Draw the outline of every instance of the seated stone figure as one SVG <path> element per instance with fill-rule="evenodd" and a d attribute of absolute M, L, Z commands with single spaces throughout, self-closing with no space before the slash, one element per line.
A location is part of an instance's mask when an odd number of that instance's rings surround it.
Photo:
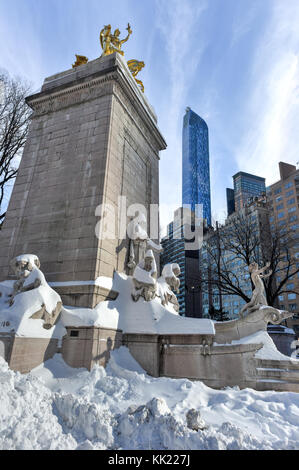
<path fill-rule="evenodd" d="M 140 261 L 134 270 L 133 277 L 134 291 L 132 294 L 132 298 L 136 303 L 142 296 L 147 302 L 155 298 L 157 290 L 157 268 L 154 256 L 152 250 L 148 250 L 145 255 L 145 259 Z"/>
<path fill-rule="evenodd" d="M 43 273 L 40 270 L 40 262 L 37 256 L 33 255 L 21 255 L 11 260 L 11 266 L 17 278 L 13 287 L 13 292 L 10 296 L 9 306 L 13 305 L 17 297 L 29 291 L 37 289 L 41 300 L 40 309 L 33 314 L 30 318 L 37 319 L 43 319 L 44 321 L 43 327 L 46 329 L 50 329 L 54 324 L 61 311 L 62 305 L 61 298 L 47 283 Z"/>
<path fill-rule="evenodd" d="M 179 306 L 176 295 L 173 293 L 175 292 L 179 293 L 180 281 L 177 276 L 179 276 L 181 272 L 180 267 L 176 262 L 172 264 L 168 264 L 164 266 L 161 277 L 158 280 L 158 292 L 157 294 L 160 298 L 163 306 L 168 305 L 169 301 L 172 305 L 177 313 L 179 310 Z"/>

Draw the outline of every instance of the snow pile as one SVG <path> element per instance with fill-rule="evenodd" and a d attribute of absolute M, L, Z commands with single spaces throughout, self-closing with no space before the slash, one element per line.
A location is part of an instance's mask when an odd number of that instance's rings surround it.
<path fill-rule="evenodd" d="M 59 355 L 25 376 L 10 371 L 4 361 L 0 359 L 0 449 L 173 449 L 178 450 L 199 449 L 299 449 L 299 394 L 288 392 L 258 392 L 248 389 L 240 391 L 236 387 L 219 391 L 211 389 L 200 382 L 192 382 L 186 379 L 153 378 L 148 376 L 130 355 L 127 349 L 123 347 L 113 353 L 107 369 L 97 366 L 90 372 L 84 369 L 72 369 L 65 364 Z M 191 409 L 199 412 L 207 428 L 199 431 L 188 428 L 186 416 Z"/>
<path fill-rule="evenodd" d="M 282 360 L 293 361 L 298 361 L 297 359 L 287 356 L 278 351 L 272 339 L 269 334 L 265 331 L 259 331 L 251 335 L 243 338 L 239 340 L 233 340 L 230 344 L 234 345 L 237 344 L 259 344 L 259 343 L 263 344 L 263 347 L 255 353 L 255 357 L 260 359 L 277 360 L 284 361 Z M 217 346 L 221 346 L 222 344 L 213 343 Z"/>
<path fill-rule="evenodd" d="M 4 361 L 0 356 L 0 450 L 11 449 L 20 449 L 24 450 L 39 449 L 72 449 L 76 447 L 76 442 L 72 436 L 64 431 L 56 415 L 53 406 L 53 394 L 37 377 L 24 375 L 12 372 Z"/>
<path fill-rule="evenodd" d="M 95 309 L 77 308 L 65 307 L 62 312 L 62 321 L 65 326 L 81 326 L 85 325 L 89 326 L 94 325 L 98 327 L 113 328 L 121 329 L 125 333 L 169 334 L 173 333 L 188 334 L 208 334 L 215 335 L 215 330 L 214 323 L 208 319 L 197 319 L 181 317 L 176 313 L 169 303 L 167 307 L 162 306 L 158 298 L 148 302 L 141 298 L 136 302 L 132 301 L 131 293 L 133 290 L 133 285 L 132 278 L 123 274 L 115 273 L 114 276 L 112 289 L 120 293 L 115 301 L 108 301 L 100 302 Z"/>

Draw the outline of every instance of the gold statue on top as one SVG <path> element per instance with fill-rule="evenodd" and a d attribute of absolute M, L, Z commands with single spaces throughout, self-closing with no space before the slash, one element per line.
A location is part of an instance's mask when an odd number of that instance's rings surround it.
<path fill-rule="evenodd" d="M 119 37 L 121 31 L 117 28 L 114 32 L 114 34 L 111 34 L 111 24 L 107 25 L 101 30 L 100 35 L 100 40 L 101 46 L 103 50 L 101 57 L 112 54 L 112 53 L 117 52 L 124 56 L 124 52 L 121 49 L 123 44 L 127 41 L 132 33 L 132 32 L 129 22 L 127 29 L 128 33 L 127 37 L 121 40 Z"/>
<path fill-rule="evenodd" d="M 128 61 L 127 64 L 135 80 L 140 87 L 141 90 L 144 94 L 144 86 L 142 81 L 137 79 L 136 76 L 142 69 L 145 65 L 146 64 L 142 61 L 138 61 L 134 59 Z"/>
<path fill-rule="evenodd" d="M 76 62 L 72 65 L 73 69 L 76 67 L 80 67 L 80 65 L 87 64 L 88 60 L 86 56 L 85 58 L 85 55 L 79 55 L 75 54 L 76 56 Z"/>
<path fill-rule="evenodd" d="M 82 65 L 87 63 L 88 62 L 88 58 L 84 56 L 75 54 L 76 58 L 76 62 L 71 66 L 74 68 L 75 68 Z"/>

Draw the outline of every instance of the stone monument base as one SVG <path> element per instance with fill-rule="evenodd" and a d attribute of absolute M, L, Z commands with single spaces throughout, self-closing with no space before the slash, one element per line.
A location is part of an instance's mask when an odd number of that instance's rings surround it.
<path fill-rule="evenodd" d="M 85 307 L 94 308 L 102 301 L 115 300 L 118 296 L 118 292 L 101 286 L 83 284 L 77 285 L 70 285 L 72 284 L 64 285 L 57 285 L 57 283 L 51 283 L 53 288 L 60 296 L 64 305 L 67 306 L 87 308 Z"/>

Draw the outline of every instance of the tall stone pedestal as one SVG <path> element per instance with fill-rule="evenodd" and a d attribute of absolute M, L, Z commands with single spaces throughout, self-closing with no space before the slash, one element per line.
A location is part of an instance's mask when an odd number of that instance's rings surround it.
<path fill-rule="evenodd" d="M 94 306 L 97 301 L 96 287 L 86 284 L 78 285 L 78 281 L 93 281 L 100 276 L 112 277 L 114 270 L 126 271 L 128 240 L 110 239 L 101 240 L 96 237 L 95 228 L 100 219 L 95 212 L 97 206 L 105 203 L 117 208 L 118 196 L 127 196 L 127 206 L 138 202 L 149 208 L 150 203 L 159 204 L 159 183 L 158 174 L 159 152 L 167 146 L 158 128 L 156 116 L 129 71 L 123 58 L 117 53 L 93 61 L 74 69 L 63 72 L 46 79 L 40 93 L 28 97 L 27 102 L 34 112 L 29 135 L 25 148 L 3 228 L 0 233 L 0 280 L 10 279 L 9 263 L 12 258 L 23 253 L 35 253 L 39 258 L 48 282 L 68 283 L 62 287 L 68 299 L 68 305 Z M 105 222 L 111 231 L 118 230 L 117 210 L 114 214 L 107 210 Z M 72 285 L 68 292 L 67 285 Z"/>

